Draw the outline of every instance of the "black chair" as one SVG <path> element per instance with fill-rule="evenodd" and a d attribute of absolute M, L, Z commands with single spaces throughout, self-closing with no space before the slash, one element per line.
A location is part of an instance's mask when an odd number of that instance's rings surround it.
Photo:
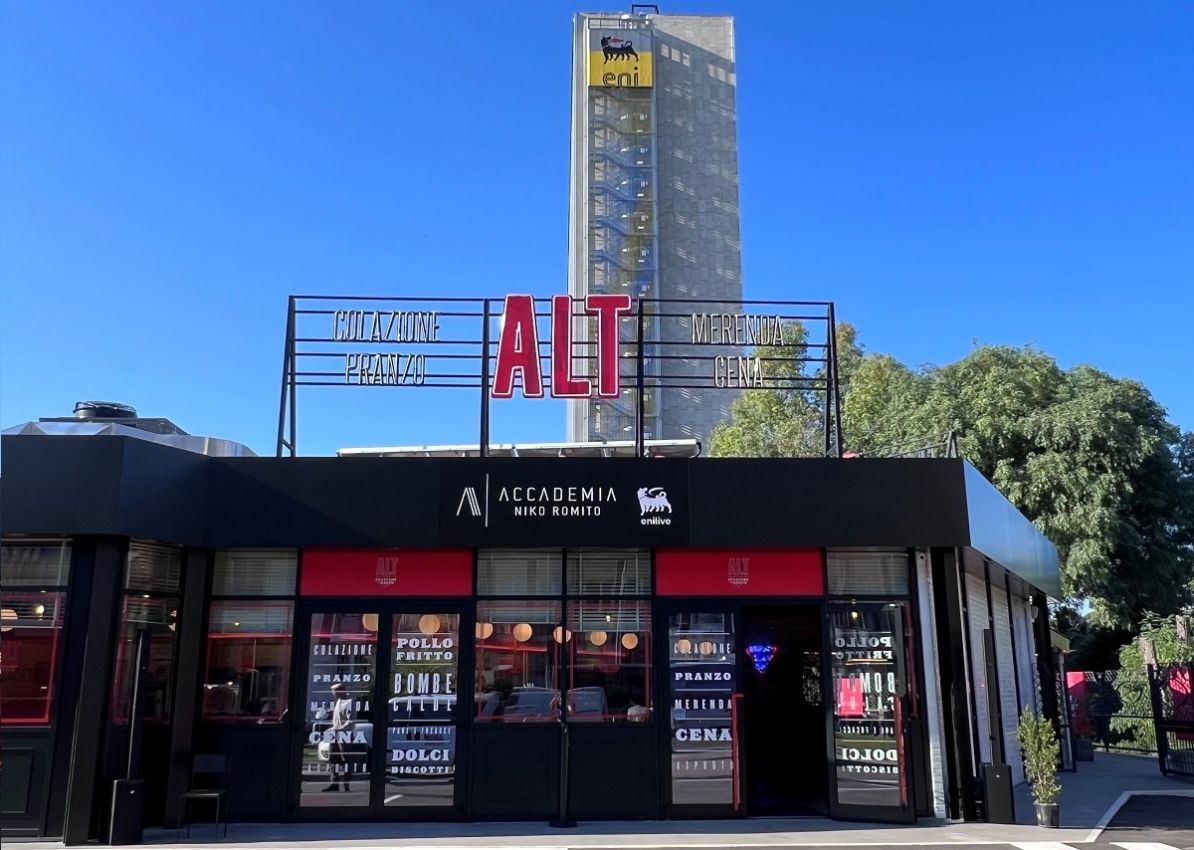
<path fill-rule="evenodd" d="M 183 821 L 185 816 L 188 839 L 191 833 L 190 803 L 197 800 L 215 800 L 215 812 L 216 840 L 219 841 L 219 834 L 222 806 L 223 812 L 224 837 L 227 837 L 228 823 L 226 807 L 226 800 L 231 773 L 229 756 L 221 754 L 217 755 L 194 755 L 191 777 L 192 789 L 183 793 L 180 800 L 179 819 L 176 829 L 176 843 L 179 838 Z M 219 777 L 220 787 L 198 787 L 196 780 L 199 776 L 208 777 Z"/>

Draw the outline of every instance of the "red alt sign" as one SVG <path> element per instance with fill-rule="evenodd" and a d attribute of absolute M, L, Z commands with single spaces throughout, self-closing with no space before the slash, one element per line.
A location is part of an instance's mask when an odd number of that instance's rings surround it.
<path fill-rule="evenodd" d="M 473 557 L 470 550 L 362 549 L 335 550 L 323 549 L 307 549 L 302 553 L 300 594 L 304 596 L 466 596 L 471 594 Z"/>
<path fill-rule="evenodd" d="M 822 551 L 817 549 L 771 550 L 720 550 L 662 549 L 656 552 L 656 584 L 659 595 L 678 596 L 822 596 L 824 592 Z"/>
<path fill-rule="evenodd" d="M 524 397 L 541 398 L 545 395 L 539 348 L 534 299 L 532 295 L 508 295 L 505 299 L 503 318 L 491 394 L 497 398 L 511 398 L 514 393 L 515 375 L 519 376 Z M 598 350 L 597 395 L 604 398 L 614 398 L 620 395 L 619 342 L 618 325 L 619 317 L 631 311 L 631 297 L 625 294 L 589 294 L 584 299 L 585 314 L 596 317 Z M 592 392 L 592 382 L 588 377 L 572 375 L 573 300 L 570 295 L 556 295 L 551 298 L 551 389 L 551 396 L 558 398 L 588 398 Z"/>

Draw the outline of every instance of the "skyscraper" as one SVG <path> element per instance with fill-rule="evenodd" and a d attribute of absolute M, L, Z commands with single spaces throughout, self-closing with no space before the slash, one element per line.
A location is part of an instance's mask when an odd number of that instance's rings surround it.
<path fill-rule="evenodd" d="M 590 293 L 628 293 L 634 298 L 691 298 L 737 301 L 742 297 L 739 230 L 734 38 L 732 17 L 607 13 L 581 13 L 574 21 L 569 256 L 569 290 L 575 298 Z M 650 438 L 708 437 L 714 426 L 727 417 L 734 390 L 667 387 L 704 372 L 704 365 L 685 358 L 692 332 L 686 317 L 647 318 L 643 331 L 646 385 L 643 401 L 644 429 Z M 636 410 L 633 361 L 624 361 L 623 395 L 617 399 L 577 399 L 568 401 L 568 431 L 570 440 L 633 439 Z M 591 327 L 578 321 L 576 335 L 583 343 L 592 339 Z"/>

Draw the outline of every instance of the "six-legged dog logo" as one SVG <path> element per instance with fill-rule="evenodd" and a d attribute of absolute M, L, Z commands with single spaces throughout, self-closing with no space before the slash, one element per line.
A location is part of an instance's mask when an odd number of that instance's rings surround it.
<path fill-rule="evenodd" d="M 609 36 L 605 36 L 600 39 L 605 64 L 612 60 L 616 61 L 621 60 L 638 59 L 638 55 L 634 48 L 631 40 Z"/>

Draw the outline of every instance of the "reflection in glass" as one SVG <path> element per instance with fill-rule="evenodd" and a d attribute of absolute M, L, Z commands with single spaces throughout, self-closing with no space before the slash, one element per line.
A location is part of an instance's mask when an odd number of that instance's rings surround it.
<path fill-rule="evenodd" d="M 732 698 L 735 691 L 735 626 L 733 615 L 715 613 L 672 614 L 669 618 L 669 643 L 671 796 L 673 805 L 732 805 L 736 804 Z"/>
<path fill-rule="evenodd" d="M 336 806 L 368 806 L 370 802 L 370 755 L 373 744 L 373 709 L 377 632 L 366 627 L 364 614 L 357 613 L 317 613 L 312 615 L 305 708 L 305 739 L 302 753 L 300 807 Z"/>
<path fill-rule="evenodd" d="M 59 662 L 65 593 L 44 592 L 5 592 L 0 597 L 0 722 L 6 725 L 49 725 L 56 683 L 56 668 Z"/>
<path fill-rule="evenodd" d="M 135 674 L 135 659 L 138 630 L 148 629 L 150 633 L 148 644 L 148 662 L 143 683 L 146 695 L 144 701 L 144 721 L 154 723 L 164 723 L 170 720 L 173 692 L 173 669 L 176 640 L 176 625 L 181 601 L 177 597 L 149 598 L 145 595 L 124 595 L 120 624 L 118 625 L 114 683 L 112 691 L 111 718 L 114 725 L 127 725 L 129 718 Z"/>
<path fill-rule="evenodd" d="M 560 715 L 559 664 L 561 645 L 553 639 L 553 634 L 560 621 L 560 603 L 552 601 L 491 601 L 477 603 L 477 621 L 493 627 L 488 637 L 476 641 L 475 717 L 478 722 L 544 722 L 558 720 Z"/>
<path fill-rule="evenodd" d="M 260 724 L 280 722 L 286 710 L 290 665 L 293 603 L 289 601 L 246 600 L 242 601 L 212 601 L 210 612 L 206 676 L 204 680 L 202 710 L 204 720 L 252 721 Z"/>
<path fill-rule="evenodd" d="M 893 606 L 829 612 L 830 627 L 835 766 L 838 802 L 843 805 L 898 807 L 907 803 L 906 782 L 903 769 L 902 698 L 906 692 L 902 656 L 903 650 L 901 608 Z"/>
<path fill-rule="evenodd" d="M 572 722 L 647 722 L 651 715 L 651 624 L 649 603 L 629 601 L 596 601 L 569 603 L 567 629 L 557 629 L 556 639 L 566 638 L 570 661 L 567 700 L 567 717 Z"/>
<path fill-rule="evenodd" d="M 454 804 L 456 737 L 455 721 L 458 687 L 459 614 L 394 614 L 391 653 L 392 666 L 388 690 L 388 710 L 385 805 L 393 807 L 450 806 Z"/>

